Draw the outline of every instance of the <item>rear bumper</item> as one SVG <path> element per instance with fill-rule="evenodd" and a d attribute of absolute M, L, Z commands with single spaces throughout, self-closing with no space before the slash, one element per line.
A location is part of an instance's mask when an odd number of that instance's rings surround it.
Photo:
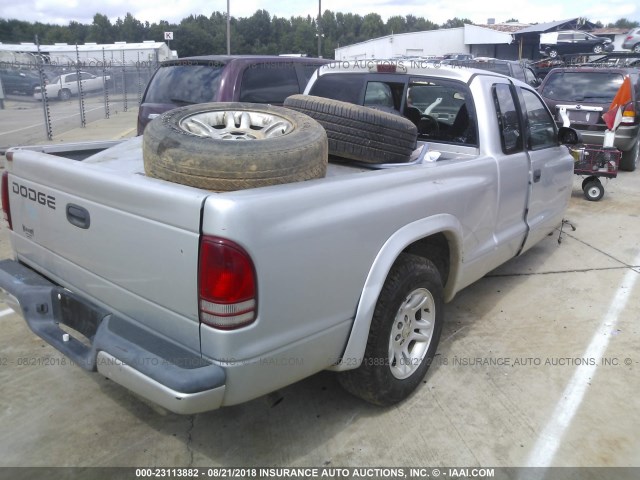
<path fill-rule="evenodd" d="M 640 125 L 628 126 L 620 125 L 616 131 L 614 142 L 614 146 L 620 150 L 625 152 L 631 150 L 634 146 L 640 134 Z M 604 140 L 604 130 L 600 131 L 582 129 L 577 125 L 573 127 L 578 131 L 579 131 L 583 142 L 587 144 L 602 145 Z"/>
<path fill-rule="evenodd" d="M 137 394 L 171 411 L 181 414 L 191 414 L 220 408 L 224 397 L 226 377 L 224 369 L 204 359 L 199 355 L 167 340 L 115 314 L 90 303 L 65 289 L 56 285 L 24 265 L 12 260 L 2 260 L 0 264 L 0 298 L 24 318 L 32 331 L 83 368 L 92 371 L 97 371 Z M 65 325 L 72 330 L 60 328 Z"/>

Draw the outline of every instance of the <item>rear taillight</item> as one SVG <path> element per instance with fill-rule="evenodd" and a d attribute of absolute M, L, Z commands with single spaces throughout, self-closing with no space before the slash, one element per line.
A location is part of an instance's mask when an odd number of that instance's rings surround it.
<path fill-rule="evenodd" d="M 201 322 L 219 329 L 235 329 L 251 323 L 256 319 L 257 292 L 255 271 L 253 263 L 250 257 L 243 248 L 228 240 L 215 237 L 206 236 L 201 238 L 199 262 L 199 314 Z"/>
<path fill-rule="evenodd" d="M 637 123 L 636 118 L 636 113 L 633 102 L 629 102 L 624 108 L 622 115 L 621 123 L 628 125 L 633 125 Z"/>
<path fill-rule="evenodd" d="M 10 209 L 9 196 L 9 192 L 8 171 L 4 171 L 2 175 L 2 179 L 1 184 L 2 192 L 1 196 L 2 202 L 2 207 L 4 219 L 9 229 L 12 230 L 12 225 Z"/>

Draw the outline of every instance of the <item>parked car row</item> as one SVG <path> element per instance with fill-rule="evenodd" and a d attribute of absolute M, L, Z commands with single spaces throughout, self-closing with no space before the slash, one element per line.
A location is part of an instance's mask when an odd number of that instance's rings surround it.
<path fill-rule="evenodd" d="M 175 107 L 198 103 L 234 101 L 281 105 L 288 96 L 303 92 L 306 84 L 318 67 L 331 61 L 322 59 L 257 56 L 203 56 L 164 62 L 149 82 L 143 96 L 138 115 L 138 134 L 142 134 L 147 124 L 158 115 Z M 588 66 L 566 65 L 559 59 L 550 60 L 550 72 L 542 82 L 530 63 L 481 57 L 471 59 L 451 60 L 441 66 L 455 69 L 461 67 L 487 70 L 516 78 L 538 89 L 558 124 L 563 125 L 559 110 L 567 111 L 572 127 L 582 132 L 584 143 L 602 145 L 606 126 L 602 118 L 619 88 L 625 75 L 630 75 L 634 85 L 633 102 L 626 107 L 623 121 L 616 134 L 615 146 L 622 152 L 621 169 L 633 170 L 637 167 L 640 144 L 640 104 L 636 102 L 640 91 L 639 69 L 625 66 L 615 53 L 600 58 L 600 63 Z M 434 136 L 431 130 L 437 127 L 439 134 L 454 132 L 455 114 L 447 112 L 448 105 L 456 113 L 465 100 L 431 88 L 414 87 L 407 89 L 400 85 L 395 89 L 393 82 L 381 83 L 371 82 L 363 91 L 360 79 L 353 73 L 353 83 L 341 81 L 340 89 L 325 84 L 333 77 L 327 77 L 315 87 L 323 90 L 312 94 L 360 104 L 402 115 L 413 121 L 419 132 Z M 629 62 L 631 53 L 623 57 Z"/>

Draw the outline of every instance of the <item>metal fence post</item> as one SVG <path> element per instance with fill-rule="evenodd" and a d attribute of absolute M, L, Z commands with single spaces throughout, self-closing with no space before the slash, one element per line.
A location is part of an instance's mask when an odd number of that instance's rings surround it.
<path fill-rule="evenodd" d="M 42 100 L 44 117 L 45 132 L 47 136 L 48 140 L 53 140 L 53 131 L 52 129 L 50 113 L 46 88 L 44 69 L 40 48 L 39 40 L 36 34 L 35 40 L 38 55 L 36 60 L 38 67 L 40 82 Z"/>
<path fill-rule="evenodd" d="M 81 78 L 80 62 L 79 49 L 76 42 L 76 69 L 78 89 L 79 104 L 80 112 L 81 126 L 86 128 L 86 121 L 84 101 L 84 93 Z"/>

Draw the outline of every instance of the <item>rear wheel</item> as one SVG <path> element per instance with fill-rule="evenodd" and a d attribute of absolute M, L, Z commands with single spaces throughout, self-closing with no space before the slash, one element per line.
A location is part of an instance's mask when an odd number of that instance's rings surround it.
<path fill-rule="evenodd" d="M 556 58 L 558 55 L 558 51 L 555 49 L 551 49 L 548 54 L 550 58 Z"/>
<path fill-rule="evenodd" d="M 640 53 L 640 43 L 639 43 L 635 45 L 632 50 L 635 53 Z"/>
<path fill-rule="evenodd" d="M 432 262 L 416 255 L 402 254 L 393 266 L 383 286 L 374 311 L 369 336 L 361 365 L 356 369 L 343 372 L 338 375 L 339 381 L 347 391 L 373 404 L 384 406 L 391 405 L 408 397 L 421 382 L 433 360 L 442 329 L 443 319 L 443 289 L 440 273 Z"/>
<path fill-rule="evenodd" d="M 590 201 L 598 201 L 603 197 L 604 193 L 604 188 L 601 182 L 596 178 L 586 183 L 583 188 L 583 192 L 586 199 Z"/>

